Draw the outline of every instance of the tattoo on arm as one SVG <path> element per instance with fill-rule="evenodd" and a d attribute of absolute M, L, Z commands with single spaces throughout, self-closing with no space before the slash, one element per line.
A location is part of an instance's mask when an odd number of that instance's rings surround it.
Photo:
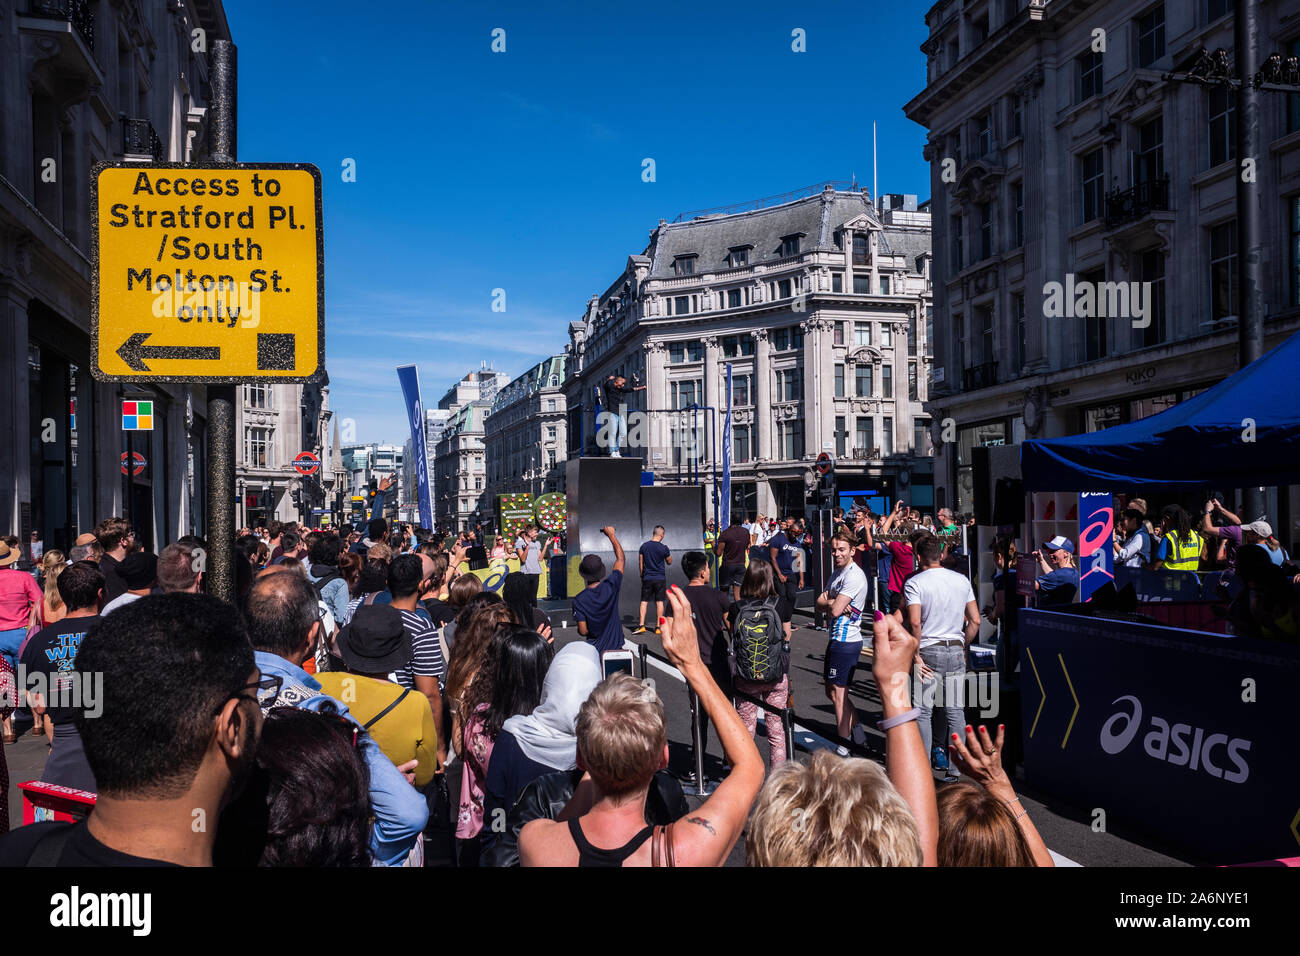
<path fill-rule="evenodd" d="M 686 823 L 691 823 L 699 825 L 707 829 L 710 834 L 715 836 L 717 835 L 715 830 L 708 820 L 701 817 L 693 816 L 686 819 Z"/>

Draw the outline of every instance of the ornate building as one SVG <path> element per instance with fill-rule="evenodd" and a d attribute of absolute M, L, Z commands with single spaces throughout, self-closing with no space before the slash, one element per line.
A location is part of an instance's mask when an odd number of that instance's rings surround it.
<path fill-rule="evenodd" d="M 709 489 L 710 511 L 721 480 L 722 458 L 719 449 L 727 405 L 726 368 L 732 369 L 732 507 L 746 514 L 804 513 L 805 474 L 820 451 L 836 455 L 840 490 L 880 500 L 902 495 L 924 507 L 930 503 L 928 427 L 921 404 L 927 399 L 930 215 L 911 197 L 891 195 L 875 209 L 865 191 L 828 185 L 748 205 L 744 212 L 702 212 L 659 223 L 643 253 L 629 256 L 623 273 L 602 293 L 591 298 L 584 319 L 571 324 L 567 361 L 568 434 L 570 455 L 607 453 L 595 419 L 600 386 L 611 373 L 638 377 L 648 388 L 630 395 L 628 444 L 657 482 L 697 482 Z"/>
<path fill-rule="evenodd" d="M 565 397 L 562 387 L 565 377 L 565 356 L 554 356 L 533 367 L 499 390 L 485 422 L 485 454 L 487 477 L 486 506 L 493 509 L 497 495 L 511 493 L 527 493 L 536 496 L 565 490 L 564 465 L 567 450 Z"/>
<path fill-rule="evenodd" d="M 941 241 L 935 248 L 934 384 L 928 408 L 935 426 L 937 499 L 962 511 L 972 506 L 971 448 L 1092 431 L 1152 415 L 1220 381 L 1237 367 L 1236 122 L 1234 97 L 1219 89 L 1166 78 L 1193 61 L 1199 48 L 1233 47 L 1232 0 L 1201 0 L 1195 3 L 941 0 L 927 12 L 927 86 L 904 108 L 908 116 L 931 131 L 924 155 L 932 170 L 932 210 Z M 1265 349 L 1300 327 L 1300 97 L 1263 93 L 1260 123 L 1265 152 L 1255 167 L 1265 246 Z M 1261 59 L 1273 49 L 1292 56 L 1300 52 L 1300 17 L 1285 5 L 1260 3 Z"/>

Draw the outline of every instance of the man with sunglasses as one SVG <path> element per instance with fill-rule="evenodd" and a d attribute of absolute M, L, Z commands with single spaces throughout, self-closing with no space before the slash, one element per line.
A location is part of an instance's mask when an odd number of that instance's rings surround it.
<path fill-rule="evenodd" d="M 302 667 L 313 655 L 318 641 L 323 639 L 318 597 L 299 568 L 274 566 L 258 577 L 248 594 L 245 616 L 249 637 L 256 653 L 256 663 L 263 674 L 281 679 L 274 691 L 258 694 L 262 710 L 285 706 L 316 710 L 328 705 L 355 723 L 347 705 L 325 694 L 320 683 Z M 367 733 L 359 742 L 370 773 L 370 794 L 375 820 L 371 836 L 371 852 L 377 865 L 402 866 L 417 846 L 429 815 L 425 797 L 412 785 L 416 766 L 414 759 L 398 769 Z"/>
<path fill-rule="evenodd" d="M 274 681 L 262 678 L 237 611 L 219 600 L 199 593 L 149 596 L 123 607 L 92 629 L 79 646 L 76 669 L 104 677 L 96 709 L 77 709 L 74 720 L 99 789 L 94 813 L 78 823 L 48 822 L 24 826 L 0 840 L 0 866 L 210 866 L 220 811 L 239 794 L 251 768 L 263 721 L 257 691 L 269 692 Z"/>

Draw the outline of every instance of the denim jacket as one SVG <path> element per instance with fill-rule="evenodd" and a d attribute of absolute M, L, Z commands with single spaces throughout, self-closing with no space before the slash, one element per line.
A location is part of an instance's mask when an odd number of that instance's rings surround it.
<path fill-rule="evenodd" d="M 358 741 L 369 769 L 371 798 L 375 821 L 371 836 L 371 852 L 376 865 L 401 867 L 421 836 L 428 819 L 427 799 L 408 782 L 406 778 L 383 753 L 369 734 L 362 734 Z M 330 702 L 341 715 L 356 723 L 345 704 L 324 694 L 321 686 L 312 675 L 279 656 L 260 650 L 255 653 L 257 665 L 262 674 L 280 677 L 284 681 L 278 699 L 281 704 L 313 711 Z"/>

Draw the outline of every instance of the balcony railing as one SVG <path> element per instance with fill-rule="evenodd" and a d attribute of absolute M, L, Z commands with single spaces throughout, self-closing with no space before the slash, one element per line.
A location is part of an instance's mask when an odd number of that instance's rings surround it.
<path fill-rule="evenodd" d="M 164 158 L 163 144 L 148 119 L 136 118 L 128 118 L 123 115 L 120 119 L 122 130 L 122 154 L 129 156 L 151 156 L 154 162 L 161 162 Z"/>
<path fill-rule="evenodd" d="M 81 37 L 93 56 L 94 46 L 94 16 L 90 3 L 85 0 L 31 0 L 29 7 L 30 15 L 44 18 L 64 20 L 70 23 Z"/>
<path fill-rule="evenodd" d="M 1138 219 L 1153 211 L 1166 211 L 1170 209 L 1169 198 L 1169 177 L 1167 174 L 1158 178 L 1135 184 L 1127 189 L 1115 190 L 1107 194 L 1105 204 L 1106 224 L 1111 227 Z"/>
<path fill-rule="evenodd" d="M 963 391 L 972 391 L 992 386 L 997 384 L 997 361 L 985 363 L 963 370 Z"/>

